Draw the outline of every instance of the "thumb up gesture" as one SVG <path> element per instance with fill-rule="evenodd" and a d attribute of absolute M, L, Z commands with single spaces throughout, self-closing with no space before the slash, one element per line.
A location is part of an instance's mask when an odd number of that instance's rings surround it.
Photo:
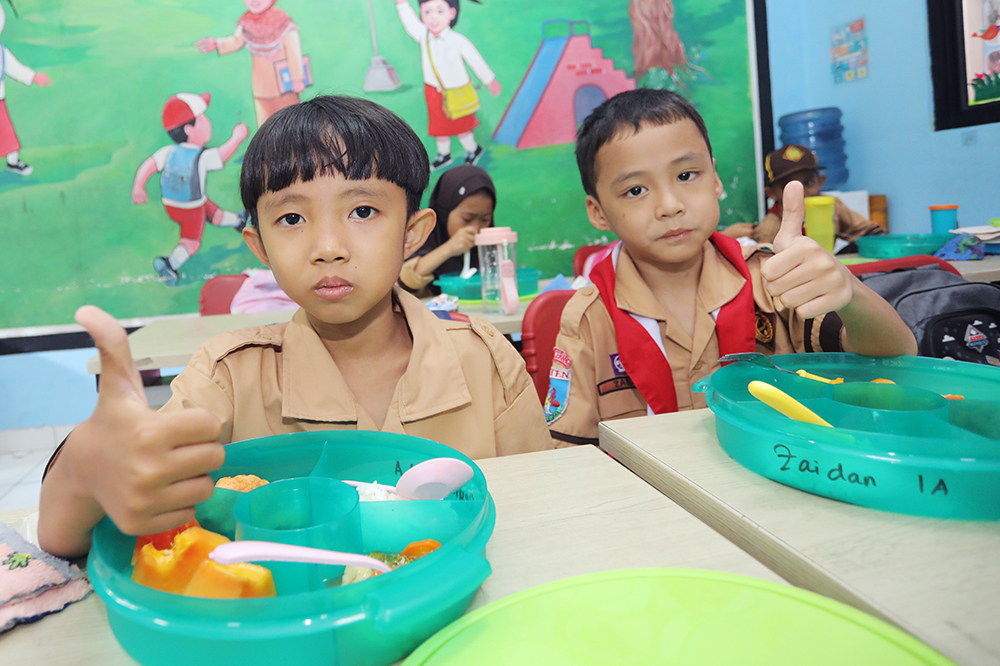
<path fill-rule="evenodd" d="M 194 517 L 194 505 L 211 497 L 214 485 L 207 473 L 221 466 L 225 456 L 223 446 L 216 442 L 221 427 L 217 418 L 206 410 L 196 408 L 166 413 L 150 410 L 139 375 L 133 362 L 124 329 L 109 314 L 91 305 L 78 309 L 75 319 L 93 338 L 102 358 L 98 403 L 92 415 L 71 433 L 43 484 L 39 530 L 58 542 L 57 549 L 66 552 L 87 550 L 90 530 L 105 512 L 126 534 L 147 534 L 163 531 L 188 522 Z"/>
<path fill-rule="evenodd" d="M 795 180 L 786 185 L 783 194 L 783 215 L 780 229 L 773 243 L 775 255 L 763 263 L 761 270 L 769 294 L 790 309 L 794 309 L 802 319 L 814 318 L 828 312 L 840 310 L 852 301 L 856 281 L 846 266 L 816 242 L 802 234 L 802 228 L 805 210 L 802 184 Z"/>

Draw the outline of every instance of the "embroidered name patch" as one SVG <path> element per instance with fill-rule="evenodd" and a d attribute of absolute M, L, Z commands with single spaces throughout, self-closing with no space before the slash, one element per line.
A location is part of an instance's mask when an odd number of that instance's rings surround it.
<path fill-rule="evenodd" d="M 548 424 L 555 422 L 565 411 L 568 404 L 570 389 L 572 360 L 566 352 L 558 348 L 554 348 L 552 364 L 549 377 L 549 387 L 544 406 L 545 417 Z"/>
<path fill-rule="evenodd" d="M 631 378 L 627 376 L 615 377 L 600 383 L 597 386 L 598 395 L 603 396 L 618 391 L 637 388 Z"/>

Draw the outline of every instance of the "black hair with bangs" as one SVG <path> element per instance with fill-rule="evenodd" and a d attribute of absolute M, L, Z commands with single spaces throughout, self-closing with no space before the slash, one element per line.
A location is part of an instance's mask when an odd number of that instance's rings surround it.
<path fill-rule="evenodd" d="M 258 226 L 257 204 L 262 194 L 283 190 L 298 180 L 307 182 L 321 175 L 339 173 L 349 180 L 379 179 L 393 183 L 405 190 L 407 205 L 407 220 L 419 208 L 422 195 L 428 185 L 430 173 L 428 155 L 420 139 L 405 121 L 384 107 L 364 99 L 345 96 L 321 96 L 280 110 L 265 122 L 252 139 L 245 154 L 240 180 L 241 199 L 253 226 Z"/>
<path fill-rule="evenodd" d="M 640 88 L 620 93 L 603 102 L 586 118 L 578 129 L 575 152 L 584 190 L 589 195 L 597 198 L 595 162 L 597 153 L 601 147 L 632 127 L 633 134 L 638 133 L 643 123 L 658 127 L 689 119 L 694 123 L 705 141 L 710 157 L 712 153 L 711 145 L 703 118 L 688 100 L 678 94 L 664 90 Z"/>

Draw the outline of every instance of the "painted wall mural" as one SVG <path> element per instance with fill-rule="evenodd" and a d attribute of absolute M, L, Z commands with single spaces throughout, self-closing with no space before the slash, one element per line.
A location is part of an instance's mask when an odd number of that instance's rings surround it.
<path fill-rule="evenodd" d="M 690 99 L 706 118 L 724 188 L 722 224 L 756 220 L 759 214 L 747 8 L 741 0 L 159 0 L 0 0 L 0 152 L 5 158 L 0 179 L 0 329 L 70 323 L 78 305 L 93 302 L 121 319 L 196 312 L 200 287 L 209 277 L 259 266 L 237 233 L 245 222 L 237 188 L 242 155 L 253 132 L 276 110 L 323 93 L 363 95 L 399 113 L 424 138 L 435 179 L 454 164 L 476 163 L 490 172 L 498 188 L 497 224 L 513 226 L 519 233 L 519 260 L 549 276 L 570 272 L 573 252 L 579 245 L 610 240 L 588 225 L 573 152 L 576 127 L 592 109 L 613 94 L 640 86 L 674 89 Z"/>

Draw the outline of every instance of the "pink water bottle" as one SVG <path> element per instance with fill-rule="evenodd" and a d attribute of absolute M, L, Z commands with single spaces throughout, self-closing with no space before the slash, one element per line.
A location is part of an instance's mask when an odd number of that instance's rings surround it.
<path fill-rule="evenodd" d="M 492 227 L 483 229 L 474 237 L 478 249 L 484 311 L 489 312 L 509 314 L 516 312 L 519 306 L 519 299 L 517 287 L 516 248 L 517 234 L 508 227 Z"/>

